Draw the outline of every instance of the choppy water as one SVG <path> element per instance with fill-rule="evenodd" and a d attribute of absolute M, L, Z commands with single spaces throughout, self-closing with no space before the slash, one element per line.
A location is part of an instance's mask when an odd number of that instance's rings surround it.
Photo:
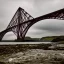
<path fill-rule="evenodd" d="M 28 49 L 30 50 L 26 50 L 25 52 L 20 51 L 22 52 L 15 53 L 5 56 L 5 55 L 1 57 L 0 58 L 4 57 L 5 58 L 1 60 L 6 64 L 64 64 L 64 51 L 58 50 L 59 51 L 55 50 L 49 50 L 35 49 Z M 1 64 L 3 64 L 2 62 Z"/>

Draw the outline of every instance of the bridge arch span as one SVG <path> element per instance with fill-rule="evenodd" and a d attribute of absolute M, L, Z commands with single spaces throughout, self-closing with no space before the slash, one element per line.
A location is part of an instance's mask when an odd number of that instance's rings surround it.
<path fill-rule="evenodd" d="M 14 36 L 15 35 L 16 36 L 13 32 L 13 31 L 9 29 L 5 29 L 7 30 L 2 30 L 4 31 L 0 32 L 0 41 L 3 40 L 3 39 L 7 33 L 12 32 Z"/>

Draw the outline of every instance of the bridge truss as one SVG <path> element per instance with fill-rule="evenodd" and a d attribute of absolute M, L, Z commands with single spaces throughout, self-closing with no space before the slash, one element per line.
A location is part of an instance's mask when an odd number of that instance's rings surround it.
<path fill-rule="evenodd" d="M 45 15 L 35 18 L 34 18 L 23 9 L 19 7 L 15 14 L 14 15 L 12 19 L 6 29 L 1 32 L 0 33 L 0 39 L 1 41 L 3 37 L 7 32 L 12 31 L 17 37 L 17 39 L 21 39 L 23 41 L 26 34 L 28 30 L 32 25 L 41 20 L 48 19 L 55 19 L 64 20 L 64 9 L 61 9 L 51 13 L 49 13 Z"/>

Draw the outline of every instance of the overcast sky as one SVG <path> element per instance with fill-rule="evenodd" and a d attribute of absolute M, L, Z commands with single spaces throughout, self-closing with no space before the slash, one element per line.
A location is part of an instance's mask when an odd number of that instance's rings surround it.
<path fill-rule="evenodd" d="M 25 12 L 26 11 L 35 18 L 36 17 L 49 13 L 60 9 L 64 8 L 64 0 L 0 0 L 0 31 L 4 30 L 4 28 L 5 30 L 7 26 L 12 18 L 14 14 L 18 8 L 19 7 L 23 8 L 24 10 L 25 8 Z M 51 19 L 53 20 L 46 19 L 48 20 L 43 20 L 38 22 L 31 27 L 28 32 L 26 36 L 37 37 L 51 36 L 60 35 L 64 35 L 64 20 L 55 20 Z M 14 39 L 17 37 L 11 32 L 9 33 L 7 33 L 4 37 L 3 39 Z"/>

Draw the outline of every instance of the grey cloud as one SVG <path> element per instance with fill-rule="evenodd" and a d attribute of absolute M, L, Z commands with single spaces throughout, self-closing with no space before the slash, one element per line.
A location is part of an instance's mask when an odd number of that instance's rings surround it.
<path fill-rule="evenodd" d="M 36 29 L 44 31 L 43 30 L 54 32 L 59 32 L 57 31 L 61 32 L 59 31 L 64 31 L 64 21 L 58 20 L 44 20 L 45 22 L 45 24 L 42 20 L 39 25 L 34 26 L 35 30 Z"/>
<path fill-rule="evenodd" d="M 64 35 L 64 20 L 45 20 L 41 21 L 32 26 L 33 27 L 29 30 L 34 30 L 30 32 L 32 35 L 36 34 L 36 36 L 40 35 L 41 37 L 45 35 L 46 37 L 46 35 L 50 36 L 55 35 Z M 28 34 L 29 36 L 29 33 Z"/>
<path fill-rule="evenodd" d="M 36 13 L 35 16 L 37 17 L 37 16 L 43 15 L 55 11 L 64 7 L 64 3 L 63 4 L 64 0 L 61 1 L 61 0 L 46 0 L 44 1 L 44 0 L 38 0 L 35 2 L 35 8 L 36 10 L 35 10 L 35 13 Z M 36 14 L 37 14 L 37 15 Z"/>

